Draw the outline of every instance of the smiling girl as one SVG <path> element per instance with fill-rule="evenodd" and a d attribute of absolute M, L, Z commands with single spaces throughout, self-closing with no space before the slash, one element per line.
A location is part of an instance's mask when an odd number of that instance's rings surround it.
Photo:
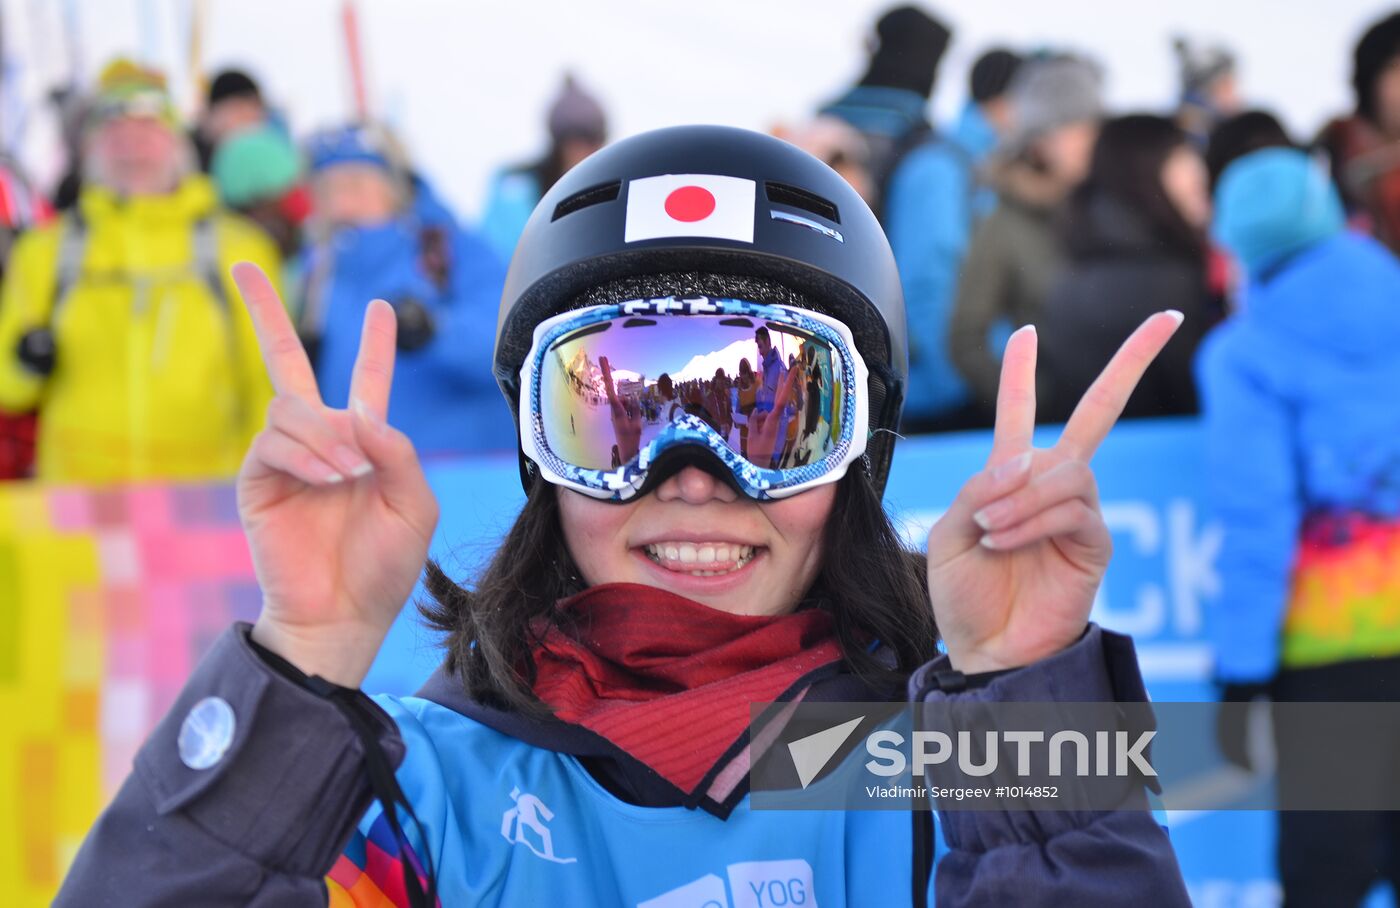
<path fill-rule="evenodd" d="M 446 635 L 446 660 L 417 698 L 367 697 L 357 689 L 422 570 L 439 509 L 408 440 L 385 422 L 395 348 L 393 310 L 380 300 L 368 305 L 349 411 L 326 408 L 277 295 L 256 267 L 236 269 L 278 394 L 238 479 L 239 505 L 264 597 L 261 617 L 222 636 L 138 757 L 133 774 L 80 851 L 58 904 L 222 904 L 663 906 L 1118 904 L 1186 905 L 1186 895 L 1166 835 L 1147 811 L 1075 813 L 940 812 L 936 855 L 900 811 L 763 811 L 749 805 L 750 703 L 805 700 L 1142 700 L 1132 643 L 1086 622 L 1111 552 L 1089 463 L 1142 372 L 1181 322 L 1174 312 L 1151 316 L 1110 362 L 1051 449 L 1033 449 L 1035 330 L 1017 331 L 1006 349 L 992 454 L 929 534 L 927 558 L 904 551 L 881 504 L 908 374 L 903 302 L 890 249 L 869 209 L 833 171 L 784 142 L 737 129 L 683 126 L 619 141 L 569 172 L 539 204 L 513 259 L 496 336 L 495 373 L 518 420 L 526 503 L 490 564 L 468 589 L 428 562 L 429 619 Z M 772 467 L 782 419 L 750 420 L 746 450 L 691 412 L 635 425 L 660 377 L 744 373 L 743 362 L 761 362 L 775 414 L 784 410 L 805 370 L 778 364 L 776 349 L 822 361 L 823 380 L 803 387 L 830 426 L 804 466 Z M 615 467 L 614 447 L 637 433 L 639 450 Z"/>

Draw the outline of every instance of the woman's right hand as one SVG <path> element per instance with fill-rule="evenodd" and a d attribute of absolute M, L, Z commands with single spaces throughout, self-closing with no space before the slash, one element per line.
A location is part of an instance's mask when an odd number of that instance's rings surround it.
<path fill-rule="evenodd" d="M 265 428 L 253 441 L 237 478 L 238 505 L 263 597 L 263 608 L 252 632 L 255 640 L 306 672 L 345 686 L 358 687 L 422 571 L 439 509 L 408 437 L 385 423 L 394 363 L 396 324 L 392 306 L 378 299 L 368 305 L 352 381 L 350 410 L 336 410 L 322 403 L 311 365 L 275 289 L 257 266 L 242 262 L 232 273 L 251 315 L 275 392 Z"/>

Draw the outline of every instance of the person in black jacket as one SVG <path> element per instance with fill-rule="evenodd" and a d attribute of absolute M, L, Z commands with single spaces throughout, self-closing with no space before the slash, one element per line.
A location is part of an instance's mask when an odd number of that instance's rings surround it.
<path fill-rule="evenodd" d="M 1041 319 L 1039 420 L 1049 422 L 1064 421 L 1096 375 L 1096 364 L 1118 347 L 1148 313 L 1168 309 L 1185 313 L 1185 325 L 1146 374 L 1125 410 L 1125 418 L 1194 413 L 1197 407 L 1191 369 L 1192 356 L 1207 320 L 1206 229 L 1210 215 L 1206 167 L 1185 131 L 1165 118 L 1139 114 L 1107 120 L 1097 141 L 1089 177 L 1072 195 L 1060 225 L 1070 265 L 1052 287 Z"/>

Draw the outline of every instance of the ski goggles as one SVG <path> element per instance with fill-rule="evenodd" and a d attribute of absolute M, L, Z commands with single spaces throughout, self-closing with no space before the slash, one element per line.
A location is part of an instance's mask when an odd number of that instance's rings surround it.
<path fill-rule="evenodd" d="M 712 467 L 717 460 L 737 489 L 754 499 L 777 499 L 838 479 L 865 453 L 868 429 L 867 371 L 848 328 L 836 319 L 804 309 L 732 299 L 666 297 L 597 306 L 562 313 L 539 324 L 521 371 L 522 450 L 548 481 L 599 499 L 625 501 L 648 490 L 647 477 L 663 475 L 673 461 L 698 455 Z"/>
<path fill-rule="evenodd" d="M 87 115 L 86 124 L 89 129 L 94 129 L 115 120 L 128 117 L 155 120 L 173 131 L 179 131 L 179 117 L 168 96 L 162 91 L 152 89 L 113 92 L 96 100 Z"/>

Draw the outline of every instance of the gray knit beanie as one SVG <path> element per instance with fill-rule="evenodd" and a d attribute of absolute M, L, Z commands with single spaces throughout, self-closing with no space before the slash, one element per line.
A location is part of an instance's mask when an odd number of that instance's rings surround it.
<path fill-rule="evenodd" d="M 1103 112 L 1101 71 L 1095 64 L 1083 58 L 1067 55 L 1027 59 L 1019 68 L 1009 90 L 1012 127 L 1005 143 L 1007 152 L 1019 153 L 1038 137 L 1053 130 L 1076 122 L 1101 119 Z"/>
<path fill-rule="evenodd" d="M 556 145 L 568 138 L 582 138 L 602 143 L 606 136 L 606 118 L 601 104 L 590 94 L 578 85 L 572 74 L 566 74 L 562 88 L 550 108 L 547 121 L 550 135 Z"/>

